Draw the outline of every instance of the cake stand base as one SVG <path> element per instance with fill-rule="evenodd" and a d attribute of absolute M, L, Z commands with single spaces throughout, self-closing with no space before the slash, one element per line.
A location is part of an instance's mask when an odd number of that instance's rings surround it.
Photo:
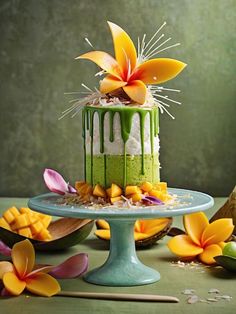
<path fill-rule="evenodd" d="M 160 278 L 160 274 L 155 270 L 148 267 L 141 263 L 136 254 L 134 236 L 134 228 L 135 220 L 121 220 L 118 219 L 114 220 L 108 220 L 111 232 L 110 253 L 106 262 L 100 267 L 89 272 L 84 276 L 84 280 L 94 284 L 112 286 L 132 286 L 149 284 L 158 281 Z"/>
<path fill-rule="evenodd" d="M 181 189 L 169 188 L 168 191 L 176 197 L 179 202 L 174 206 L 167 205 L 159 206 L 161 205 L 132 208 L 95 208 L 91 209 L 82 205 L 74 206 L 61 204 L 61 196 L 51 193 L 40 195 L 30 199 L 28 204 L 31 209 L 50 215 L 66 217 L 96 219 L 105 219 L 109 223 L 111 232 L 110 249 L 110 253 L 106 262 L 101 266 L 87 273 L 84 278 L 86 281 L 94 284 L 112 286 L 130 286 L 143 285 L 153 283 L 160 279 L 160 275 L 157 271 L 142 264 L 137 257 L 135 249 L 134 232 L 134 224 L 137 219 L 148 219 L 164 217 L 170 217 L 192 213 L 205 210 L 213 206 L 214 202 L 212 198 L 208 195 L 200 192 Z"/>

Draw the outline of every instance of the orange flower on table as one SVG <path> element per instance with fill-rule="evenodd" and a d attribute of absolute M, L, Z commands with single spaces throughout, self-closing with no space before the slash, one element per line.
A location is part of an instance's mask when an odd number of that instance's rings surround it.
<path fill-rule="evenodd" d="M 15 244 L 12 249 L 11 255 L 13 263 L 6 261 L 0 262 L 0 280 L 2 280 L 5 288 L 9 293 L 16 296 L 19 295 L 26 289 L 32 293 L 42 296 L 52 296 L 60 291 L 60 287 L 58 281 L 45 272 L 50 272 L 51 267 L 44 267 L 44 270 L 40 269 L 33 270 L 35 265 L 35 252 L 33 246 L 29 240 L 25 240 Z"/>
<path fill-rule="evenodd" d="M 156 58 L 140 63 L 138 61 L 137 53 L 133 42 L 127 33 L 120 27 L 114 23 L 108 22 L 112 34 L 116 59 L 104 51 L 93 51 L 83 54 L 75 59 L 87 59 L 94 62 L 106 72 L 106 77 L 101 81 L 100 88 L 101 93 L 109 93 L 118 89 L 122 88 L 127 95 L 134 101 L 140 104 L 144 104 L 146 99 L 147 89 L 146 84 L 157 84 L 165 82 L 175 77 L 182 71 L 186 64 L 178 60 L 167 58 Z"/>
<path fill-rule="evenodd" d="M 222 254 L 222 248 L 225 243 L 224 243 L 231 235 L 233 231 L 234 227 L 232 220 L 227 218 L 219 219 L 211 223 L 210 224 L 206 216 L 203 212 L 199 212 L 184 216 L 184 225 L 186 232 L 186 234 L 173 237 L 167 244 L 169 248 L 172 252 L 180 257 L 185 258 L 193 258 L 198 257 L 200 261 L 206 264 L 211 264 L 215 263 L 214 257 Z"/>

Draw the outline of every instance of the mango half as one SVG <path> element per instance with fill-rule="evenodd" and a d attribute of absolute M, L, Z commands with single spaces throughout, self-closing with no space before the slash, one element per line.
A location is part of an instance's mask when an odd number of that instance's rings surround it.
<path fill-rule="evenodd" d="M 136 247 L 147 247 L 152 245 L 162 238 L 167 234 L 170 229 L 172 222 L 172 218 L 168 217 L 169 218 L 162 218 L 147 220 L 137 220 L 135 224 L 134 231 L 134 235 L 135 243 Z M 110 241 L 110 228 L 108 222 L 101 219 L 96 221 L 97 230 L 95 231 L 95 235 L 99 238 L 103 240 Z"/>

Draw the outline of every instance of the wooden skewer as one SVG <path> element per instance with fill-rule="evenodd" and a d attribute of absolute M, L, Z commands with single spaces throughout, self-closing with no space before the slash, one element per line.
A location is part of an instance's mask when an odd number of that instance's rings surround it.
<path fill-rule="evenodd" d="M 175 297 L 171 296 L 158 295 L 146 294 L 131 294 L 111 293 L 102 293 L 86 292 L 66 291 L 60 291 L 60 292 L 56 294 L 56 296 L 71 297 L 86 298 L 93 299 L 114 300 L 136 301 L 157 302 L 163 302 L 178 303 L 179 299 Z"/>

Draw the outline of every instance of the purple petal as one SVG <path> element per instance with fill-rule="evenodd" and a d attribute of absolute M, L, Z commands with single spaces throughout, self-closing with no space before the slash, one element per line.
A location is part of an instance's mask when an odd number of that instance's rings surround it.
<path fill-rule="evenodd" d="M 1 291 L 0 296 L 7 297 L 12 296 L 12 294 L 5 288 L 4 287 Z"/>
<path fill-rule="evenodd" d="M 142 200 L 147 202 L 151 204 L 160 205 L 164 204 L 161 200 L 153 196 L 146 196 L 142 198 Z"/>
<path fill-rule="evenodd" d="M 47 273 L 54 268 L 54 266 L 48 265 L 46 265 L 42 266 L 36 265 L 36 267 L 39 266 L 39 267 L 33 270 L 33 271 L 28 274 L 27 275 L 25 278 L 29 277 L 27 278 L 29 278 L 36 275 L 36 274 L 40 272 L 41 273 Z"/>
<path fill-rule="evenodd" d="M 81 253 L 71 257 L 59 265 L 54 267 L 53 270 L 50 271 L 50 275 L 58 279 L 65 279 L 74 278 L 79 276 L 86 272 L 88 267 L 88 255 L 84 253 Z"/>
<path fill-rule="evenodd" d="M 3 255 L 7 256 L 11 256 L 11 249 L 4 243 L 0 240 L 0 253 Z"/>
<path fill-rule="evenodd" d="M 49 190 L 55 193 L 63 195 L 69 192 L 68 184 L 60 174 L 54 170 L 50 169 L 45 169 L 43 176 L 44 178 L 45 183 Z"/>
<path fill-rule="evenodd" d="M 68 184 L 68 189 L 69 193 L 73 193 L 71 194 L 77 193 L 77 191 L 73 186 L 69 185 Z"/>

